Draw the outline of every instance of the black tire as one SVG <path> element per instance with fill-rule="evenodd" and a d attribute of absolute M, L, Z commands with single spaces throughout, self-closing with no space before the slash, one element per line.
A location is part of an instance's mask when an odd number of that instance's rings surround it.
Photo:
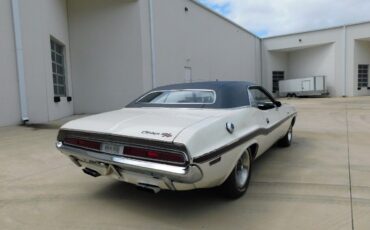
<path fill-rule="evenodd" d="M 253 157 L 250 150 L 248 149 L 240 158 L 237 163 L 232 172 L 225 182 L 221 185 L 222 193 L 228 198 L 235 199 L 239 198 L 244 195 L 248 188 L 251 176 Z"/>
<path fill-rule="evenodd" d="M 288 131 L 284 137 L 278 141 L 278 145 L 281 147 L 289 147 L 291 144 L 293 137 L 293 125 L 291 125 Z"/>

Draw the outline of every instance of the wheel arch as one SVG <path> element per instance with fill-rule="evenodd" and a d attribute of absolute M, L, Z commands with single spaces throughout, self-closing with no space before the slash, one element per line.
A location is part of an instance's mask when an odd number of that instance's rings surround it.
<path fill-rule="evenodd" d="M 218 185 L 220 185 L 224 183 L 231 174 L 234 168 L 237 161 L 245 152 L 250 151 L 252 154 L 252 161 L 257 157 L 257 153 L 258 153 L 259 146 L 257 142 L 254 142 L 250 144 L 249 143 L 248 147 L 244 148 L 244 149 L 238 156 L 233 165 L 234 165 L 225 175 L 225 177 L 220 181 L 223 182 Z"/>
<path fill-rule="evenodd" d="M 254 143 L 248 147 L 247 150 L 249 149 L 251 152 L 253 159 L 255 159 L 257 155 L 259 147 L 258 143 Z"/>
<path fill-rule="evenodd" d="M 292 127 L 294 126 L 296 121 L 296 117 L 293 118 L 291 123 Z"/>

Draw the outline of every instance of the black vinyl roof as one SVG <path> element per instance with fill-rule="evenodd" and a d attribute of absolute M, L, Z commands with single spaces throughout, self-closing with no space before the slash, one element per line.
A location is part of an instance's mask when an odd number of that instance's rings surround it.
<path fill-rule="evenodd" d="M 248 87 L 256 85 L 250 82 L 242 81 L 214 81 L 210 82 L 200 82 L 190 83 L 176 84 L 159 87 L 154 89 L 143 95 L 143 96 L 149 93 L 157 91 L 174 90 L 183 90 L 196 89 L 211 90 L 215 91 L 216 95 L 216 100 L 214 104 L 177 104 L 173 105 L 167 104 L 158 104 L 142 103 L 138 102 L 137 103 L 138 99 L 134 101 L 125 107 L 162 107 L 185 108 L 212 108 L 217 109 L 234 108 L 251 105 L 250 104 L 248 93 Z"/>

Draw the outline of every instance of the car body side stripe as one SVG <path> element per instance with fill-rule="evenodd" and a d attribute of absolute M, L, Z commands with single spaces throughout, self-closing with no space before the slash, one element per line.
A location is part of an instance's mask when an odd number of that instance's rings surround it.
<path fill-rule="evenodd" d="M 194 164 L 195 163 L 204 163 L 214 159 L 243 144 L 249 140 L 257 136 L 262 135 L 267 135 L 277 128 L 285 122 L 290 119 L 294 117 L 296 117 L 297 113 L 294 113 L 278 122 L 269 128 L 268 129 L 264 128 L 261 128 L 254 131 L 253 132 L 242 137 L 238 140 L 230 144 L 224 146 L 220 148 L 205 154 L 199 157 L 193 159 Z"/>

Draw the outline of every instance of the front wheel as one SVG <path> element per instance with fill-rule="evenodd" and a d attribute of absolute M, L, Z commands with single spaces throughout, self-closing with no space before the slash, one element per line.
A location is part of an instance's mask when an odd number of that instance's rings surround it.
<path fill-rule="evenodd" d="M 239 159 L 231 174 L 230 175 L 221 187 L 224 194 L 225 195 L 230 198 L 235 199 L 241 197 L 246 191 L 249 185 L 250 177 L 251 177 L 252 155 L 250 151 L 251 150 L 247 150 Z"/>

